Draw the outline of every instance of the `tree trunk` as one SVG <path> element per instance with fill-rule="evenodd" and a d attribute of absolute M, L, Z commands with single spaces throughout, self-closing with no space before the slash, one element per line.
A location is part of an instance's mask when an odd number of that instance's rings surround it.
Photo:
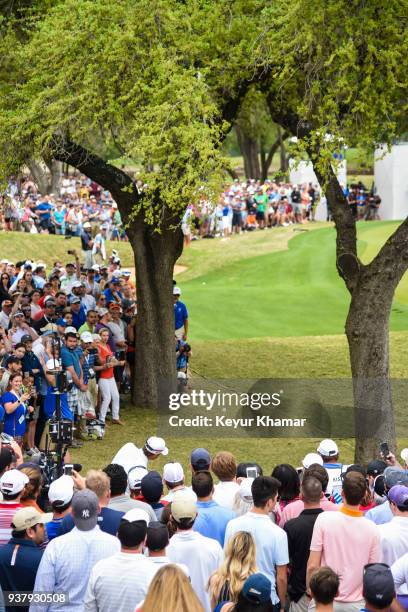
<path fill-rule="evenodd" d="M 357 285 L 353 291 L 346 324 L 346 333 L 348 341 L 353 382 L 355 433 L 356 438 L 355 459 L 358 464 L 366 464 L 378 455 L 379 443 L 386 441 L 394 452 L 396 438 L 391 388 L 389 377 L 389 319 L 394 291 L 393 287 L 383 282 L 380 275 L 366 267 L 360 271 Z"/>
<path fill-rule="evenodd" d="M 162 227 L 161 234 L 156 233 L 145 223 L 138 221 L 129 227 L 129 238 L 134 252 L 137 284 L 137 301 L 135 381 L 134 387 L 133 402 L 137 407 L 157 407 L 159 403 L 159 387 L 162 383 L 165 388 L 176 386 L 176 368 L 174 335 L 173 276 L 174 265 L 181 254 L 183 246 L 183 237 L 180 227 L 173 229 L 174 220 L 168 219 Z"/>
<path fill-rule="evenodd" d="M 28 164 L 29 169 L 32 177 L 37 187 L 40 194 L 44 195 L 48 193 L 48 177 L 47 172 L 45 167 L 35 160 L 30 160 Z"/>
<path fill-rule="evenodd" d="M 280 171 L 281 173 L 285 173 L 289 170 L 288 157 L 286 152 L 285 141 L 285 140 L 282 135 L 282 130 L 279 126 L 278 131 L 279 129 L 279 137 L 280 159 Z"/>
<path fill-rule="evenodd" d="M 58 161 L 54 160 L 45 160 L 45 164 L 46 163 L 49 170 L 50 174 L 48 182 L 48 189 L 47 193 L 51 194 L 60 195 L 59 188 L 60 190 L 60 183 L 63 171 L 62 163 Z"/>
<path fill-rule="evenodd" d="M 259 160 L 259 146 L 257 141 L 247 136 L 239 126 L 235 126 L 239 146 L 243 157 L 245 174 L 247 179 L 259 179 L 261 175 Z"/>

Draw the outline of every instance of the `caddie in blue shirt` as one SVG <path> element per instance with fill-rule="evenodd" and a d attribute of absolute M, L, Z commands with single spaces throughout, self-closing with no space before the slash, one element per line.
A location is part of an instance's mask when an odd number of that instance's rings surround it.
<path fill-rule="evenodd" d="M 181 291 L 178 287 L 174 287 L 173 290 L 174 303 L 175 323 L 175 335 L 177 339 L 186 340 L 188 331 L 188 312 L 185 304 L 180 301 Z"/>

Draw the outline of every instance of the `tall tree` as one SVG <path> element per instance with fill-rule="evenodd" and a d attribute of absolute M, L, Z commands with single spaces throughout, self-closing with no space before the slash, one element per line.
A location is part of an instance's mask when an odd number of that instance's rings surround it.
<path fill-rule="evenodd" d="M 272 119 L 299 138 L 300 153 L 311 158 L 320 183 L 324 186 L 336 229 L 337 269 L 350 295 L 350 306 L 345 328 L 348 341 L 354 392 L 356 437 L 356 460 L 364 463 L 377 454 L 379 441 L 386 440 L 395 448 L 395 429 L 389 373 L 389 319 L 394 292 L 408 265 L 408 218 L 404 220 L 369 264 L 363 264 L 358 255 L 356 223 L 333 169 L 333 153 L 338 152 L 343 145 L 374 147 L 378 143 L 389 143 L 406 129 L 408 42 L 407 20 L 400 17 L 408 14 L 408 0 L 392 0 L 385 4 L 376 0 L 366 3 L 355 0 L 298 0 L 290 5 L 283 1 L 277 3 L 265 13 L 266 21 L 274 25 L 264 34 L 256 61 L 263 61 L 271 69 L 264 85 Z"/>
<path fill-rule="evenodd" d="M 172 278 L 174 264 L 181 253 L 183 240 L 180 225 L 185 208 L 198 191 L 211 195 L 218 184 L 222 165 L 219 144 L 226 134 L 227 123 L 235 119 L 240 103 L 254 76 L 247 60 L 252 42 L 250 15 L 258 14 L 261 3 L 236 1 L 237 16 L 223 3 L 179 2 L 175 0 L 160 0 L 153 5 L 145 0 L 135 3 L 130 0 L 107 4 L 104 0 L 64 0 L 32 22 L 24 44 L 17 44 L 14 30 L 1 40 L 0 69 L 1 175 L 6 175 L 28 159 L 42 155 L 70 164 L 109 190 L 117 202 L 135 255 L 138 301 L 135 401 L 136 405 L 156 405 L 159 380 L 175 378 Z M 142 178 L 147 187 L 141 191 L 129 175 L 106 162 L 92 148 L 94 132 L 100 133 L 106 144 L 113 143 L 128 157 L 136 159 L 145 170 Z M 242 40 L 244 18 L 248 37 Z"/>

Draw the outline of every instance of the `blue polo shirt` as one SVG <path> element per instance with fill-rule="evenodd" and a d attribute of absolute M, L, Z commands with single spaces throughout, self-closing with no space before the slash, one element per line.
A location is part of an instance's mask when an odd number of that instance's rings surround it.
<path fill-rule="evenodd" d="M 176 330 L 183 326 L 186 319 L 187 321 L 188 318 L 188 312 L 186 307 L 184 303 L 179 301 L 178 301 L 174 304 L 175 324 L 175 328 Z"/>
<path fill-rule="evenodd" d="M 63 367 L 65 368 L 73 366 L 78 378 L 81 374 L 81 368 L 80 361 L 78 353 L 74 350 L 71 350 L 64 346 L 61 349 L 61 359 Z"/>
<path fill-rule="evenodd" d="M 236 513 L 229 509 L 221 506 L 213 500 L 205 502 L 198 501 L 196 503 L 198 515 L 193 526 L 193 530 L 198 532 L 202 535 L 216 540 L 220 543 L 221 547 L 224 547 L 224 543 L 226 527 L 229 521 L 236 518 Z"/>
<path fill-rule="evenodd" d="M 40 220 L 49 220 L 51 216 L 51 210 L 54 208 L 49 203 L 45 202 L 43 202 L 38 205 L 35 210 L 38 211 L 42 211 L 40 212 L 46 211 L 46 214 L 41 214 L 40 216 Z"/>
<path fill-rule="evenodd" d="M 72 312 L 72 316 L 73 326 L 78 330 L 86 321 L 86 314 L 84 306 L 81 303 L 78 313 Z"/>
<path fill-rule="evenodd" d="M 0 547 L 0 583 L 3 591 L 33 591 L 34 587 L 37 570 L 43 554 L 43 550 L 30 540 L 15 538 L 11 538 L 8 543 Z M 29 606 L 15 608 L 17 610 L 28 610 Z M 7 610 L 15 610 L 8 606 Z"/>
<path fill-rule="evenodd" d="M 18 407 L 13 412 L 9 414 L 4 411 L 4 432 L 12 436 L 24 436 L 26 429 L 26 419 L 25 421 L 26 408 L 24 404 L 20 403 Z M 6 392 L 1 398 L 1 402 L 3 405 L 9 402 L 16 403 L 17 398 L 13 392 Z"/>
<path fill-rule="evenodd" d="M 104 506 L 98 516 L 98 525 L 103 532 L 116 536 L 120 521 L 124 515 L 124 513 Z M 59 536 L 70 532 L 75 526 L 72 514 L 67 514 L 63 519 L 57 534 Z"/>

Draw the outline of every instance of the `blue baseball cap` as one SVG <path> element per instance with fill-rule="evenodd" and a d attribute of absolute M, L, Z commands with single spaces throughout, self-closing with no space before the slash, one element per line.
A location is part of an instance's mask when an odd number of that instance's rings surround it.
<path fill-rule="evenodd" d="M 249 602 L 257 604 L 266 603 L 271 599 L 271 587 L 272 589 L 271 581 L 264 575 L 260 573 L 255 573 L 248 577 L 243 585 L 242 592 L 243 597 Z"/>
<path fill-rule="evenodd" d="M 209 451 L 204 448 L 197 448 L 192 451 L 190 460 L 192 467 L 196 470 L 206 470 L 209 468 L 211 461 L 211 457 Z"/>
<path fill-rule="evenodd" d="M 399 508 L 404 510 L 408 510 L 408 487 L 404 485 L 397 484 L 392 487 L 388 492 L 388 500 L 393 503 Z"/>
<path fill-rule="evenodd" d="M 61 318 L 60 318 L 56 320 L 56 325 L 64 327 L 68 326 L 67 325 L 67 323 L 65 319 Z"/>

